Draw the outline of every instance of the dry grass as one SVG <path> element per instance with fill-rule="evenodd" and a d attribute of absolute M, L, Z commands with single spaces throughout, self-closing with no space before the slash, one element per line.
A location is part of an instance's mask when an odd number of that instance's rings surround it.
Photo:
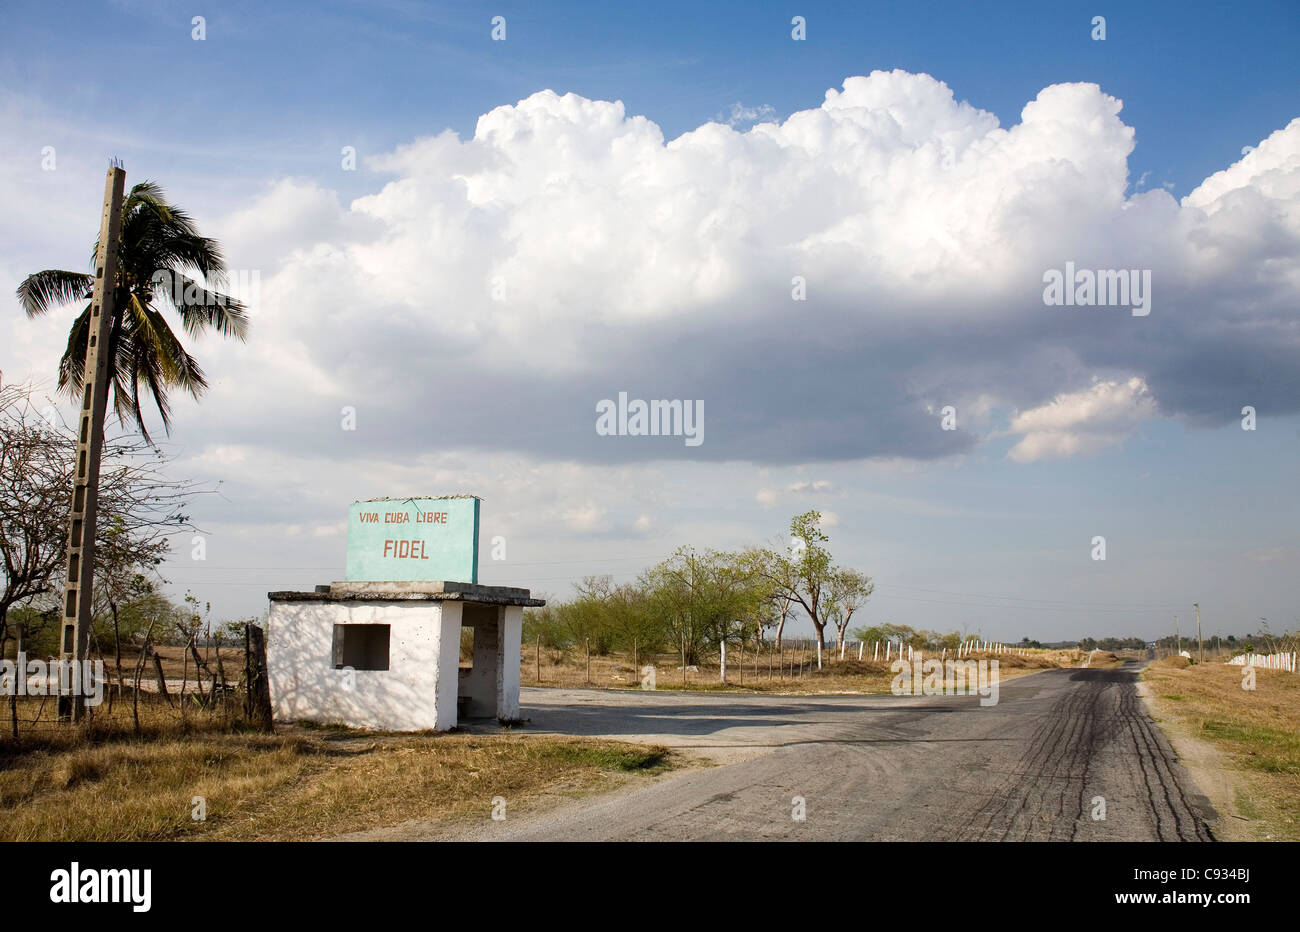
<path fill-rule="evenodd" d="M 510 734 L 394 734 L 357 732 L 341 728 L 280 727 L 276 736 L 234 732 L 216 716 L 190 715 L 185 727 L 164 711 L 150 707 L 143 739 L 102 725 L 90 732 L 67 727 L 26 740 L 19 747 L 0 745 L 0 840 L 154 840 L 161 839 L 300 840 L 322 838 L 416 819 L 435 823 L 489 816 L 493 797 L 505 797 L 509 811 L 518 812 L 542 794 L 574 794 L 607 788 L 631 773 L 651 773 L 672 765 L 665 749 L 609 741 Z M 206 799 L 206 821 L 193 819 L 195 796 Z"/>
<path fill-rule="evenodd" d="M 155 649 L 161 660 L 165 677 L 169 679 L 180 679 L 185 673 L 192 684 L 196 679 L 195 664 L 192 657 L 185 648 L 178 646 L 159 646 Z M 220 654 L 227 679 L 232 682 L 238 680 L 244 669 L 244 651 L 242 646 L 233 647 L 227 646 L 221 649 Z M 124 643 L 122 658 L 123 673 L 128 683 L 132 681 L 140 652 L 138 647 Z M 198 647 L 199 655 L 212 670 L 216 671 L 217 649 L 210 647 Z M 111 648 L 102 656 L 107 674 L 115 680 L 116 673 L 115 661 Z M 147 660 L 141 672 L 142 685 L 151 685 L 155 674 L 152 662 Z M 94 659 L 101 659 L 96 653 Z"/>
<path fill-rule="evenodd" d="M 635 668 L 631 654 L 592 655 L 589 680 L 585 655 L 582 651 L 559 652 L 542 647 L 539 681 L 536 644 L 524 644 L 521 665 L 522 685 L 573 688 L 641 688 L 641 675 L 637 670 L 651 664 L 655 667 L 655 687 L 660 690 L 766 693 L 784 695 L 889 693 L 893 676 L 888 663 L 847 657 L 841 662 L 829 650 L 823 654 L 823 670 L 816 670 L 816 650 L 784 650 L 784 663 L 776 653 L 747 651 L 744 655 L 728 651 L 728 683 L 721 684 L 717 660 L 683 672 L 679 656 L 670 654 L 639 654 Z M 999 660 L 999 675 L 1004 679 L 1048 669 L 1081 666 L 1088 653 L 1076 650 L 1030 650 L 1026 655 L 971 653 L 970 659 Z M 941 654 L 926 652 L 925 659 L 938 659 Z M 1092 666 L 1099 666 L 1102 652 L 1098 652 Z M 1108 654 L 1112 666 L 1123 662 Z"/>
<path fill-rule="evenodd" d="M 1123 665 L 1126 657 L 1107 651 L 1097 650 L 1092 652 L 1082 652 L 1084 657 L 1083 663 L 1092 668 L 1117 668 Z M 1128 659 L 1138 659 L 1134 657 Z"/>
<path fill-rule="evenodd" d="M 1243 690 L 1243 668 L 1219 663 L 1191 664 L 1186 658 L 1170 657 L 1152 664 L 1144 674 L 1158 714 L 1224 752 L 1241 786 L 1231 803 L 1243 819 L 1249 820 L 1252 836 L 1262 839 L 1300 840 L 1300 675 L 1282 671 L 1256 669 L 1256 690 Z"/>

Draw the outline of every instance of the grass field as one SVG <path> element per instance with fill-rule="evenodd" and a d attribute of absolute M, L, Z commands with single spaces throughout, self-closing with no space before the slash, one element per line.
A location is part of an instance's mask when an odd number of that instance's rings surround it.
<path fill-rule="evenodd" d="M 1142 676 L 1153 694 L 1153 705 L 1160 721 L 1170 724 L 1176 747 L 1179 733 L 1209 744 L 1222 754 L 1222 764 L 1233 771 L 1227 799 L 1214 799 L 1223 816 L 1236 824 L 1227 826 L 1227 835 L 1262 840 L 1300 840 L 1300 675 L 1282 671 L 1256 669 L 1255 690 L 1243 690 L 1243 668 L 1219 663 L 1191 664 L 1176 657 L 1152 664 Z"/>
<path fill-rule="evenodd" d="M 675 765 L 666 749 L 601 740 L 505 734 L 393 734 L 278 726 L 275 736 L 243 732 L 218 716 L 197 712 L 181 722 L 174 711 L 151 701 L 142 705 L 142 737 L 131 736 L 128 719 L 109 722 L 101 715 L 90 733 L 66 727 L 38 732 L 17 747 L 0 744 L 0 840 L 310 840 L 412 820 L 437 822 L 491 817 L 494 797 L 504 797 L 507 815 L 526 811 L 541 796 L 592 793 Z M 194 818 L 202 796 L 204 820 Z"/>

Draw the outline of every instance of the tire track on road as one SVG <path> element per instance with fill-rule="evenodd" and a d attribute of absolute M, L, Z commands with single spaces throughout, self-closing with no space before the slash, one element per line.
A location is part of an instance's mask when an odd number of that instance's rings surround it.
<path fill-rule="evenodd" d="M 1016 763 L 981 801 L 974 801 L 968 812 L 958 815 L 961 825 L 957 837 L 966 840 L 1075 840 L 1090 817 L 1086 801 L 1100 785 L 1132 783 L 1141 812 L 1158 840 L 1214 840 L 1209 828 L 1188 799 L 1176 757 L 1140 703 L 1136 686 L 1136 670 L 1082 670 L 1074 672 L 1063 686 L 1066 691 L 1039 714 Z M 1116 781 L 1114 770 L 1131 775 L 1127 781 Z"/>

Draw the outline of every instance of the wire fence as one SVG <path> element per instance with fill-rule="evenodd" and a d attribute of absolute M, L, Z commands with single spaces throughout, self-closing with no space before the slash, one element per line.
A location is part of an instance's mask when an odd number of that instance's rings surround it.
<path fill-rule="evenodd" d="M 75 741 L 80 734 L 137 734 L 229 728 L 241 721 L 262 729 L 269 720 L 269 695 L 265 695 L 265 652 L 259 628 L 252 644 L 220 650 L 213 647 L 151 648 L 124 658 L 122 665 L 99 658 L 78 663 L 53 659 L 5 659 L 0 677 L 4 694 L 0 699 L 0 744 L 49 741 Z M 83 702 L 80 721 L 70 721 L 68 703 L 60 710 L 60 697 Z M 250 675 L 255 686 L 250 696 Z"/>
<path fill-rule="evenodd" d="M 954 660 L 978 656 L 991 658 L 1048 654 L 1054 649 L 1026 647 L 999 642 L 971 640 L 943 646 L 906 644 L 899 641 L 863 641 L 847 639 L 841 644 L 831 642 L 822 647 L 816 638 L 784 638 L 779 645 L 772 640 L 723 643 L 697 643 L 692 650 L 683 645 L 675 651 L 648 651 L 633 645 L 631 649 L 603 649 L 588 641 L 550 646 L 538 636 L 521 651 L 521 684 L 535 686 L 576 686 L 666 688 L 706 687 L 720 684 L 739 685 L 798 680 L 813 676 L 855 675 L 859 673 L 880 672 L 897 661 Z M 469 659 L 462 649 L 462 662 Z"/>

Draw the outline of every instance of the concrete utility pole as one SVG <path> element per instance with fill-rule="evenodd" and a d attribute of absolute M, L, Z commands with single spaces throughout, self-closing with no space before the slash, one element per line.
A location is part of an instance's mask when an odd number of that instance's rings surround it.
<path fill-rule="evenodd" d="M 100 462 L 111 359 L 108 344 L 113 314 L 117 264 L 117 247 L 120 237 L 125 171 L 115 163 L 108 168 L 95 267 L 95 273 L 78 429 L 73 491 L 70 513 L 68 553 L 60 661 L 77 663 L 70 684 L 80 687 L 92 618 L 94 563 Z M 80 721 L 84 714 L 84 689 L 74 688 L 69 695 L 61 678 L 57 708 L 59 721 Z"/>
<path fill-rule="evenodd" d="M 1181 643 L 1179 625 L 1179 616 L 1175 615 L 1176 631 L 1176 655 L 1181 655 Z"/>
<path fill-rule="evenodd" d="M 1203 645 L 1201 633 L 1201 626 L 1199 602 L 1193 603 L 1196 610 L 1197 626 L 1198 654 L 1198 663 L 1203 663 Z"/>

